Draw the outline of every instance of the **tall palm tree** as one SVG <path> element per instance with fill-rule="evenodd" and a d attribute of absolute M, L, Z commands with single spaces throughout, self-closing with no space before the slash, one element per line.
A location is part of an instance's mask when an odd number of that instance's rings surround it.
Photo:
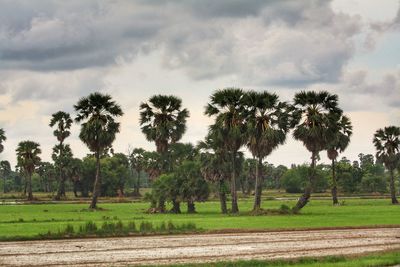
<path fill-rule="evenodd" d="M 295 114 L 297 122 L 293 135 L 296 140 L 302 141 L 307 150 L 311 152 L 311 165 L 309 171 L 309 180 L 305 188 L 304 194 L 299 199 L 293 210 L 297 212 L 307 204 L 311 195 L 313 185 L 315 181 L 316 173 L 316 162 L 320 151 L 326 150 L 329 143 L 334 137 L 334 130 L 338 120 L 343 112 L 338 107 L 338 96 L 324 91 L 317 92 L 313 91 L 301 91 L 294 96 L 294 105 L 297 110 Z"/>
<path fill-rule="evenodd" d="M 94 154 L 96 159 L 96 172 L 92 200 L 89 208 L 94 209 L 97 207 L 97 200 L 100 194 L 101 181 L 100 170 L 100 157 L 106 149 L 110 148 L 120 128 L 120 123 L 116 122 L 115 118 L 123 115 L 122 109 L 117 103 L 113 101 L 110 95 L 97 92 L 91 94 L 87 97 L 81 98 L 74 107 L 78 114 L 74 121 L 82 123 L 79 137 L 88 147 Z"/>
<path fill-rule="evenodd" d="M 218 134 L 220 139 L 224 140 L 223 145 L 230 156 L 231 168 L 231 189 L 232 205 L 231 212 L 236 214 L 239 210 L 237 201 L 236 180 L 236 160 L 239 149 L 243 146 L 246 141 L 246 132 L 245 115 L 243 102 L 244 94 L 243 90 L 236 88 L 226 88 L 215 92 L 211 97 L 211 102 L 206 106 L 205 114 L 211 117 L 215 117 L 215 123 L 209 128 L 217 134 Z"/>
<path fill-rule="evenodd" d="M 182 108 L 182 102 L 180 98 L 170 95 L 154 95 L 149 100 L 149 101 L 140 105 L 140 123 L 142 131 L 148 141 L 155 142 L 157 151 L 162 157 L 165 163 L 168 163 L 167 157 L 169 145 L 177 142 L 181 139 L 186 130 L 186 120 L 189 116 L 189 112 L 186 108 Z M 168 165 L 164 164 L 163 169 L 164 173 L 168 169 Z"/>
<path fill-rule="evenodd" d="M 331 160 L 332 178 L 332 197 L 333 205 L 338 205 L 337 190 L 336 167 L 336 160 L 339 154 L 343 152 L 347 147 L 350 142 L 350 138 L 352 134 L 352 126 L 350 120 L 347 116 L 342 116 L 338 122 L 337 126 L 334 133 L 334 137 L 328 145 L 327 154 L 328 158 Z"/>
<path fill-rule="evenodd" d="M 53 149 L 53 158 L 59 170 L 59 185 L 56 196 L 55 195 L 55 200 L 59 200 L 63 197 L 65 197 L 65 181 L 66 177 L 64 169 L 68 162 L 72 157 L 72 153 L 70 147 L 64 145 L 64 142 L 67 137 L 70 136 L 70 129 L 73 121 L 68 113 L 62 111 L 58 111 L 52 115 L 49 126 L 53 128 L 56 124 L 56 128 L 53 133 L 57 139 L 59 143 Z"/>
<path fill-rule="evenodd" d="M 9 162 L 10 161 L 4 160 L 2 161 L 0 161 L 0 166 L 1 174 L 3 177 L 3 192 L 5 193 L 7 192 L 7 188 L 6 181 L 9 176 L 11 173 L 11 166 Z"/>
<path fill-rule="evenodd" d="M 134 187 L 134 195 L 136 196 L 140 196 L 140 178 L 141 173 L 144 169 L 146 164 L 144 156 L 145 150 L 141 148 L 134 148 L 130 154 L 129 152 L 129 161 L 131 169 L 136 171 L 137 175 L 137 178 Z"/>
<path fill-rule="evenodd" d="M 34 171 L 37 166 L 39 166 L 41 160 L 39 156 L 41 153 L 40 145 L 38 143 L 31 141 L 23 141 L 18 144 L 17 150 L 16 148 L 18 166 L 21 167 L 26 177 L 28 194 L 28 200 L 33 200 L 32 187 L 31 178 Z"/>
<path fill-rule="evenodd" d="M 3 144 L 2 143 L 8 138 L 6 138 L 4 129 L 0 128 L 0 153 L 3 152 L 4 148 Z"/>
<path fill-rule="evenodd" d="M 396 197 L 396 194 L 394 178 L 394 169 L 398 166 L 400 159 L 400 127 L 390 126 L 383 129 L 378 129 L 374 135 L 373 142 L 377 151 L 376 156 L 377 159 L 382 162 L 389 171 L 390 175 L 390 186 L 391 198 L 392 204 L 398 204 L 398 201 Z"/>
<path fill-rule="evenodd" d="M 246 120 L 248 127 L 248 141 L 247 145 L 254 158 L 257 158 L 256 171 L 255 196 L 253 210 L 256 211 L 261 208 L 261 199 L 263 179 L 260 170 L 262 170 L 262 161 L 275 149 L 280 145 L 284 143 L 286 139 L 286 135 L 290 128 L 292 119 L 291 118 L 291 107 L 284 102 L 280 102 L 278 96 L 265 91 L 263 92 L 256 92 L 252 91 L 245 94 Z"/>

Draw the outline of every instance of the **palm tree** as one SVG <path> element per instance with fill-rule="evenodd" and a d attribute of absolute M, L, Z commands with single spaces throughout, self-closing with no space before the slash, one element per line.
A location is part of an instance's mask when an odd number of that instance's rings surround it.
<path fill-rule="evenodd" d="M 117 103 L 113 101 L 110 95 L 97 92 L 91 94 L 87 97 L 81 98 L 74 107 L 78 114 L 74 121 L 78 122 L 82 122 L 81 129 L 79 137 L 88 147 L 94 154 L 96 159 L 96 172 L 92 200 L 89 209 L 96 209 L 97 200 L 100 194 L 101 181 L 100 170 L 100 157 L 106 149 L 110 148 L 120 128 L 120 124 L 114 120 L 115 118 L 123 115 L 122 109 Z"/>
<path fill-rule="evenodd" d="M 3 192 L 6 193 L 7 191 L 6 181 L 9 176 L 11 172 L 11 166 L 9 162 L 10 161 L 5 160 L 4 161 L 0 161 L 0 167 L 1 173 L 3 177 Z"/>
<path fill-rule="evenodd" d="M 390 175 L 390 186 L 391 198 L 392 204 L 398 204 L 398 199 L 397 201 L 396 195 L 394 177 L 394 169 L 398 166 L 400 159 L 400 127 L 390 126 L 383 129 L 378 129 L 374 135 L 373 142 L 377 150 L 376 157 L 378 160 L 382 162 L 389 171 Z"/>
<path fill-rule="evenodd" d="M 230 180 L 231 187 L 232 207 L 231 212 L 236 213 L 239 211 L 237 202 L 236 181 L 236 160 L 238 151 L 242 147 L 246 140 L 246 126 L 244 118 L 244 107 L 243 102 L 244 94 L 243 90 L 236 88 L 228 88 L 216 91 L 211 97 L 211 102 L 207 105 L 205 113 L 206 115 L 215 117 L 215 123 L 210 128 L 215 134 L 219 135 L 219 139 L 224 140 L 223 145 L 228 153 L 229 153 L 231 165 L 231 182 Z"/>
<path fill-rule="evenodd" d="M 160 95 L 155 95 L 150 98 L 148 102 L 140 104 L 140 123 L 142 131 L 148 141 L 155 142 L 157 151 L 162 157 L 164 162 L 162 171 L 167 171 L 168 167 L 166 163 L 168 163 L 167 156 L 168 149 L 170 144 L 178 142 L 182 137 L 186 130 L 186 120 L 189 116 L 188 110 L 182 107 L 182 100 L 174 96 Z"/>
<path fill-rule="evenodd" d="M 261 208 L 261 199 L 263 179 L 260 170 L 262 170 L 262 161 L 275 149 L 280 145 L 284 143 L 286 139 L 286 135 L 290 128 L 291 120 L 291 108 L 284 102 L 280 102 L 278 96 L 265 91 L 260 93 L 252 91 L 246 94 L 245 99 L 245 105 L 247 114 L 246 119 L 248 126 L 248 141 L 247 145 L 254 158 L 257 158 L 256 171 L 255 196 L 253 210 L 256 211 Z"/>
<path fill-rule="evenodd" d="M 55 200 L 59 200 L 63 197 L 65 197 L 65 179 L 66 177 L 64 169 L 68 162 L 72 157 L 72 153 L 70 147 L 64 145 L 64 142 L 67 137 L 70 136 L 70 129 L 73 121 L 68 113 L 62 111 L 58 111 L 52 115 L 49 126 L 52 127 L 57 126 L 53 133 L 56 137 L 59 142 L 53 149 L 53 159 L 58 167 L 59 171 L 59 185 L 56 196 L 55 195 Z"/>
<path fill-rule="evenodd" d="M 2 153 L 4 149 L 4 147 L 2 143 L 7 139 L 5 135 L 5 131 L 1 128 L 0 129 L 0 153 Z"/>
<path fill-rule="evenodd" d="M 307 204 L 311 195 L 313 185 L 315 181 L 316 173 L 316 162 L 320 151 L 326 150 L 329 143 L 333 138 L 335 126 L 342 113 L 341 109 L 338 108 L 338 96 L 324 91 L 319 92 L 311 91 L 303 91 L 296 94 L 294 100 L 294 105 L 297 110 L 294 114 L 297 122 L 293 135 L 296 140 L 302 141 L 307 150 L 311 152 L 311 164 L 309 172 L 309 180 L 305 188 L 304 194 L 301 196 L 293 210 L 297 212 Z"/>
<path fill-rule="evenodd" d="M 35 170 L 35 168 L 39 165 L 41 160 L 39 156 L 41 153 L 40 145 L 38 143 L 31 141 L 23 141 L 18 144 L 17 150 L 16 148 L 18 166 L 22 168 L 26 177 L 28 193 L 28 200 L 33 200 L 32 187 L 31 179 L 32 175 Z"/>
<path fill-rule="evenodd" d="M 227 152 L 224 148 L 222 139 L 220 139 L 218 135 L 210 130 L 204 141 L 199 142 L 197 147 L 200 152 L 200 159 L 201 165 L 200 170 L 202 175 L 205 180 L 217 183 L 219 200 L 220 200 L 221 213 L 225 214 L 227 213 L 226 192 L 225 180 L 227 180 L 230 175 L 229 157 Z"/>
<path fill-rule="evenodd" d="M 336 160 L 339 154 L 343 152 L 347 147 L 350 142 L 350 138 L 352 134 L 352 126 L 350 120 L 347 116 L 342 116 L 338 122 L 336 129 L 334 133 L 334 137 L 328 145 L 327 154 L 328 158 L 331 160 L 332 178 L 332 195 L 333 205 L 338 205 L 337 190 L 336 167 Z"/>
<path fill-rule="evenodd" d="M 145 150 L 141 148 L 134 148 L 130 154 L 129 152 L 129 160 L 131 169 L 136 171 L 137 175 L 137 178 L 134 187 L 134 195 L 136 196 L 140 196 L 140 175 L 142 171 L 143 171 L 145 167 L 145 162 L 146 164 L 144 157 Z"/>

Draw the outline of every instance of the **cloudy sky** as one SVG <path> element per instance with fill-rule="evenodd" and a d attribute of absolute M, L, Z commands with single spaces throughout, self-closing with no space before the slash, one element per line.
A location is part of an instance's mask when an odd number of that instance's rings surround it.
<path fill-rule="evenodd" d="M 139 126 L 139 104 L 154 94 L 173 94 L 179 96 L 191 114 L 183 141 L 195 143 L 203 138 L 211 121 L 203 115 L 204 107 L 214 89 L 229 87 L 273 91 L 289 102 L 296 91 L 303 89 L 328 90 L 339 95 L 340 105 L 351 118 L 354 126 L 352 143 L 343 155 L 356 160 L 358 153 L 375 153 L 371 141 L 374 130 L 389 125 L 400 125 L 400 4 L 398 0 L 367 1 L 363 0 L 334 0 L 284 1 L 246 0 L 118 1 L 94 1 L 0 0 L 0 127 L 5 129 L 7 136 L 4 152 L 0 156 L 15 164 L 15 148 L 19 141 L 28 139 L 39 142 L 43 148 L 43 160 L 50 160 L 51 149 L 56 141 L 48 124 L 51 114 L 59 110 L 74 113 L 72 106 L 82 97 L 96 91 L 110 93 L 126 112 L 121 120 L 122 128 L 114 145 L 115 151 L 126 152 L 128 146 L 154 149 L 154 144 L 146 142 Z M 268 161 L 277 164 L 303 163 L 309 161 L 309 153 L 297 142 L 291 139 L 272 154 Z M 79 126 L 74 124 L 69 142 L 78 158 L 89 152 L 78 138 Z"/>

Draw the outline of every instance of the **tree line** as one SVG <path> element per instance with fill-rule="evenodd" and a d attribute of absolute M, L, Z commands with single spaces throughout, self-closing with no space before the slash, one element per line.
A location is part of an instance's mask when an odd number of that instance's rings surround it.
<path fill-rule="evenodd" d="M 337 161 L 338 155 L 348 147 L 352 133 L 352 126 L 350 120 L 338 106 L 338 96 L 324 91 L 303 91 L 296 93 L 292 102 L 281 101 L 276 93 L 248 91 L 236 88 L 226 88 L 213 93 L 205 109 L 205 115 L 214 119 L 204 140 L 195 145 L 178 143 L 186 131 L 186 121 L 189 116 L 188 110 L 182 106 L 182 100 L 176 96 L 156 95 L 140 105 L 140 123 L 141 129 L 147 140 L 155 143 L 156 152 L 148 152 L 138 148 L 129 151 L 128 155 L 113 152 L 112 145 L 120 128 L 120 123 L 116 120 L 123 115 L 122 109 L 109 95 L 96 92 L 80 99 L 74 107 L 76 114 L 74 120 L 68 113 L 60 111 L 53 114 L 49 125 L 54 128 L 54 135 L 57 141 L 53 149 L 52 158 L 54 162 L 53 172 L 57 174 L 58 186 L 56 200 L 65 198 L 65 182 L 67 177 L 73 178 L 75 191 L 80 187 L 83 195 L 88 195 L 88 185 L 83 186 L 83 181 L 88 181 L 87 177 L 91 177 L 92 185 L 92 200 L 89 208 L 96 208 L 98 197 L 105 194 L 108 186 L 104 178 L 114 176 L 111 191 L 123 194 L 124 179 L 134 172 L 138 173 L 138 179 L 134 182 L 135 194 L 139 194 L 140 174 L 144 173 L 152 180 L 153 191 L 145 197 L 150 201 L 155 211 L 164 212 L 166 200 L 172 203 L 174 212 L 180 212 L 180 201 L 187 202 L 189 212 L 195 212 L 194 202 L 207 199 L 209 191 L 206 181 L 213 182 L 220 200 L 222 213 L 228 212 L 226 194 L 230 192 L 231 204 L 230 212 L 235 213 L 239 211 L 237 197 L 238 187 L 246 167 L 254 179 L 254 211 L 261 209 L 261 200 L 262 190 L 265 185 L 266 159 L 275 149 L 284 144 L 289 132 L 310 151 L 311 160 L 309 166 L 293 166 L 289 171 L 303 173 L 298 177 L 306 177 L 301 186 L 303 193 L 292 210 L 297 212 L 308 203 L 312 193 L 316 188 L 321 172 L 329 169 L 332 183 L 331 190 L 334 204 L 338 204 L 337 192 L 339 187 L 344 188 L 341 177 L 346 173 L 344 169 L 350 165 L 352 170 L 358 168 L 344 159 Z M 373 138 L 373 142 L 377 150 L 376 157 L 379 162 L 372 165 L 384 164 L 389 174 L 389 184 L 392 203 L 397 204 L 395 184 L 395 170 L 399 168 L 400 127 L 391 126 L 377 130 Z M 40 158 L 41 151 L 38 143 L 29 140 L 20 142 L 16 150 L 17 156 L 17 169 L 24 177 L 28 200 L 32 200 L 32 174 L 42 172 L 45 167 Z M 79 137 L 92 153 L 82 160 L 74 158 L 70 146 L 65 142 L 70 135 L 70 127 L 74 121 L 81 126 Z M 322 168 L 317 164 L 320 154 L 324 150 L 331 162 L 331 166 Z M 91 163 L 91 170 L 82 177 L 82 164 L 85 160 Z M 242 150 L 246 146 L 254 159 L 244 159 Z M 1 142 L 5 140 L 5 131 L 1 128 L 0 137 Z M 106 165 L 110 166 L 111 174 L 104 169 Z M 290 177 L 288 169 L 284 174 Z"/>

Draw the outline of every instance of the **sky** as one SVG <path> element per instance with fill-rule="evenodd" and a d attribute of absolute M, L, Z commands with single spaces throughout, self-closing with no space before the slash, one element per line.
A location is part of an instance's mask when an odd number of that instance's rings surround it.
<path fill-rule="evenodd" d="M 400 2 L 396 0 L 367 1 L 363 0 L 289 0 L 285 1 L 245 0 L 191 0 L 169 1 L 164 0 L 100 1 L 0 0 L 0 127 L 5 130 L 7 138 L 0 160 L 8 160 L 14 165 L 16 161 L 15 150 L 19 141 L 32 140 L 41 143 L 43 160 L 51 162 L 51 152 L 56 140 L 48 124 L 53 113 L 62 110 L 75 115 L 73 105 L 82 97 L 96 91 L 111 94 L 114 100 L 121 105 L 125 115 L 120 119 L 121 129 L 113 146 L 116 152 L 126 153 L 129 147 L 142 147 L 149 150 L 155 150 L 154 143 L 147 142 L 139 127 L 139 104 L 155 94 L 172 94 L 180 97 L 190 113 L 185 134 L 181 141 L 196 143 L 203 139 L 212 120 L 204 115 L 204 108 L 214 90 L 230 87 L 238 87 L 249 90 L 276 92 L 282 100 L 291 101 L 295 93 L 301 90 L 326 90 L 339 96 L 339 105 L 351 119 L 353 126 L 353 136 L 348 149 L 340 155 L 355 161 L 359 153 L 375 153 L 372 143 L 373 134 L 379 128 L 391 125 L 400 126 Z M 309 162 L 310 155 L 300 142 L 288 137 L 287 142 L 272 153 L 267 159 L 269 163 L 288 165 Z M 71 136 L 66 140 L 71 146 L 76 157 L 84 157 L 89 151 L 78 138 L 80 126 L 74 123 Z M 321 153 L 321 162 L 327 162 L 326 153 Z"/>

